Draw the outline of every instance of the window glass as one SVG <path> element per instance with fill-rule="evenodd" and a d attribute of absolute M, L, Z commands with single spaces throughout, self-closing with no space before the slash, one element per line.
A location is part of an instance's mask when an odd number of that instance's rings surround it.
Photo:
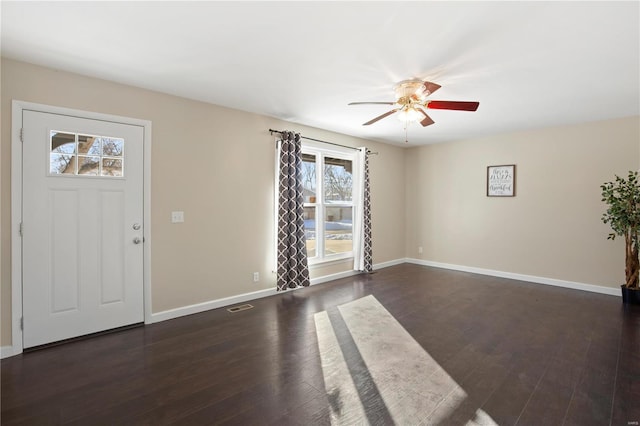
<path fill-rule="evenodd" d="M 324 193 L 326 202 L 343 202 L 352 200 L 352 189 L 353 185 L 352 170 L 352 161 L 348 160 L 329 157 L 325 157 L 323 178 L 324 182 Z"/>
<path fill-rule="evenodd" d="M 309 258 L 316 256 L 316 207 L 304 206 L 304 218 L 305 234 L 307 254 Z"/>
<path fill-rule="evenodd" d="M 124 141 L 125 140 L 121 139 L 102 137 L 102 155 L 106 156 L 115 157 L 119 157 L 123 156 Z"/>
<path fill-rule="evenodd" d="M 78 173 L 76 174 L 83 175 L 90 175 L 97 176 L 99 171 L 100 157 L 94 156 L 88 157 L 90 156 L 78 156 Z"/>
<path fill-rule="evenodd" d="M 316 188 L 317 182 L 316 163 L 316 156 L 313 154 L 308 154 L 302 153 L 302 179 L 304 198 L 305 203 L 316 203 Z"/>
<path fill-rule="evenodd" d="M 85 154 L 94 155 L 101 155 L 101 138 L 87 135 L 78 135 L 78 153 L 81 155 Z"/>
<path fill-rule="evenodd" d="M 50 134 L 49 175 L 56 175 L 120 177 L 124 175 L 123 171 L 124 151 L 124 139 L 112 137 L 89 135 L 52 130 Z"/>
<path fill-rule="evenodd" d="M 106 157 L 102 159 L 102 163 L 101 176 L 123 176 L 123 160 L 115 158 L 106 158 Z"/>
<path fill-rule="evenodd" d="M 50 169 L 49 171 L 51 175 L 58 174 L 63 174 L 74 173 L 74 166 L 75 156 L 66 154 L 55 154 L 51 153 L 50 156 Z"/>
<path fill-rule="evenodd" d="M 326 256 L 330 255 L 344 253 L 353 251 L 353 223 L 352 219 L 353 211 L 353 207 L 337 207 L 327 206 L 325 210 L 324 233 L 325 242 L 324 247 L 324 252 Z"/>
<path fill-rule="evenodd" d="M 75 134 L 52 131 L 51 134 L 51 153 L 74 154 L 76 146 L 75 143 Z"/>
<path fill-rule="evenodd" d="M 348 153 L 337 153 L 314 147 L 307 147 L 303 145 L 302 162 L 302 179 L 305 205 L 304 210 L 305 229 L 307 256 L 312 263 L 327 261 L 351 256 L 353 252 L 353 188 L 354 184 L 353 167 L 355 155 Z"/>

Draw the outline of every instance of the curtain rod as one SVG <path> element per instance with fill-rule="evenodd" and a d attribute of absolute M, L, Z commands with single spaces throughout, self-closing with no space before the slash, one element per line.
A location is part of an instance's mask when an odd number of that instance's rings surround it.
<path fill-rule="evenodd" d="M 340 144 L 335 143 L 321 140 L 307 137 L 303 136 L 299 136 L 303 139 L 309 140 L 313 141 L 332 145 L 346 148 L 356 150 L 360 150 L 360 148 L 357 148 Z M 269 129 L 270 134 L 277 133 L 282 134 L 283 132 L 284 131 L 272 130 L 274 129 Z M 378 152 L 373 152 L 367 149 L 368 153 L 374 155 L 378 155 Z"/>

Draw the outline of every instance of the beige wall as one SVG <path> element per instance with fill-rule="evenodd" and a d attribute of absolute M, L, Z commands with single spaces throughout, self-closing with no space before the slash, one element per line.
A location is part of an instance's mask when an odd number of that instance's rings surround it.
<path fill-rule="evenodd" d="M 624 281 L 624 252 L 622 243 L 607 241 L 608 228 L 600 219 L 605 209 L 600 197 L 600 184 L 639 168 L 640 117 L 630 118 L 538 130 L 414 148 L 406 150 L 406 252 L 408 257 L 458 265 L 468 266 L 611 287 L 618 287 Z M 516 197 L 510 198 L 486 197 L 486 166 L 503 164 L 517 164 Z M 422 254 L 417 253 L 420 246 L 424 249 Z"/>
<path fill-rule="evenodd" d="M 370 159 L 372 199 L 374 263 L 380 263 L 405 257 L 615 287 L 623 280 L 623 253 L 621 243 L 607 241 L 608 228 L 601 223 L 600 184 L 639 166 L 640 122 L 639 117 L 532 131 L 407 149 L 371 142 L 256 115 L 127 86 L 2 59 L 0 172 L 1 345 L 10 345 L 11 292 L 10 221 L 11 103 L 13 99 L 150 120 L 153 124 L 151 202 L 152 297 L 153 313 L 272 287 L 276 281 L 272 273 L 274 142 L 267 129 L 271 128 L 301 131 L 304 135 L 352 146 L 365 145 L 381 154 Z M 513 198 L 486 198 L 486 166 L 500 164 L 517 164 L 517 196 Z M 312 270 L 312 278 L 350 270 L 350 263 L 344 262 Z M 173 226 L 169 220 L 171 210 L 184 210 L 186 223 Z M 253 271 L 260 271 L 261 283 L 252 283 Z M 424 248 L 423 254 L 417 254 L 418 245 Z"/>
<path fill-rule="evenodd" d="M 274 139 L 268 132 L 268 128 L 296 130 L 307 136 L 353 146 L 366 146 L 381 154 L 371 158 L 370 169 L 372 186 L 374 263 L 404 258 L 404 149 L 353 138 L 257 115 L 14 61 L 2 59 L 1 208 L 1 286 L 2 310 L 1 345 L 10 345 L 11 292 L 10 221 L 11 103 L 12 99 L 143 119 L 152 121 L 151 250 L 152 309 L 154 313 L 174 308 L 274 287 L 276 277 L 272 274 L 273 238 Z M 313 277 L 352 269 L 348 262 L 312 271 Z M 185 224 L 170 224 L 171 210 L 184 210 Z M 261 280 L 257 285 L 251 281 L 254 270 L 260 272 Z"/>

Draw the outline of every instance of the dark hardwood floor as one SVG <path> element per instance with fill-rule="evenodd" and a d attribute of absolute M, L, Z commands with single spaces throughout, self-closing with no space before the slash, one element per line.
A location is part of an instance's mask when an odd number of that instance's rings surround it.
<path fill-rule="evenodd" d="M 233 314 L 221 309 L 44 349 L 6 359 L 1 361 L 1 425 L 159 425 L 168 424 L 191 425 L 225 424 L 236 425 L 331 425 L 333 403 L 327 393 L 313 314 L 326 311 L 335 317 L 338 306 L 372 294 L 466 393 L 438 424 L 463 425 L 476 417 L 479 409 L 500 425 L 637 425 L 640 420 L 640 308 L 624 306 L 617 297 L 408 264 L 382 269 L 374 274 L 357 276 L 250 302 L 255 308 Z M 392 424 L 393 416 L 383 407 L 374 417 L 370 412 L 385 401 L 362 400 L 367 416 L 350 424 Z M 344 350 L 356 388 L 368 378 L 366 362 Z M 351 336 L 335 331 L 341 346 Z M 418 417 L 412 424 L 429 424 Z"/>

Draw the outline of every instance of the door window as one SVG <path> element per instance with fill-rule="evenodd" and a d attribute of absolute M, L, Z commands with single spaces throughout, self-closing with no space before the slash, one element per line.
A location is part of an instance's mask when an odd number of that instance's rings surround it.
<path fill-rule="evenodd" d="M 98 136 L 52 130 L 50 134 L 49 176 L 86 176 L 119 177 L 124 177 L 124 139 L 105 136 Z"/>

